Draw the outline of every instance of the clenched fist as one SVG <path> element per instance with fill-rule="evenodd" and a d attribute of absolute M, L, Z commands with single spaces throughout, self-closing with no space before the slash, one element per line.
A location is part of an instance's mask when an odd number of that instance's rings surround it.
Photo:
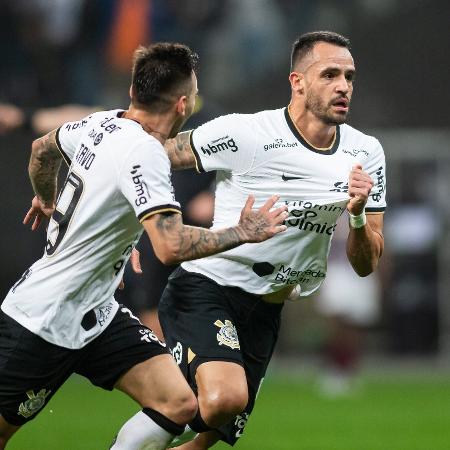
<path fill-rule="evenodd" d="M 349 213 L 355 216 L 360 215 L 363 211 L 368 199 L 368 197 L 374 184 L 369 174 L 363 170 L 361 164 L 356 164 L 352 169 L 349 175 L 349 187 L 348 192 L 350 199 L 347 205 L 347 209 Z"/>

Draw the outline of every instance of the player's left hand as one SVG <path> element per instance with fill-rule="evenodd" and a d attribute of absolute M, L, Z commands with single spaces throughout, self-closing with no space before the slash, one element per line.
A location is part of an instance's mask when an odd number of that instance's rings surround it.
<path fill-rule="evenodd" d="M 374 184 L 369 174 L 363 170 L 362 165 L 356 164 L 352 169 L 349 175 L 349 187 L 348 192 L 350 199 L 347 205 L 347 209 L 349 213 L 356 216 L 362 213 L 367 202 L 369 195 Z"/>
<path fill-rule="evenodd" d="M 140 258 L 140 251 L 135 248 L 133 248 L 130 256 L 130 260 L 131 266 L 133 270 L 136 274 L 142 274 L 143 272 L 141 267 Z"/>
<path fill-rule="evenodd" d="M 135 248 L 133 248 L 130 257 L 130 261 L 133 271 L 138 274 L 142 274 L 143 273 L 140 262 L 140 252 Z M 122 278 L 117 289 L 122 290 L 126 287 L 125 286 L 123 278 Z"/>
<path fill-rule="evenodd" d="M 55 208 L 55 204 L 53 203 L 50 205 L 43 202 L 36 196 L 32 199 L 32 205 L 23 220 L 23 224 L 27 224 L 32 222 L 31 228 L 32 232 L 38 229 L 43 220 L 50 218 Z"/>

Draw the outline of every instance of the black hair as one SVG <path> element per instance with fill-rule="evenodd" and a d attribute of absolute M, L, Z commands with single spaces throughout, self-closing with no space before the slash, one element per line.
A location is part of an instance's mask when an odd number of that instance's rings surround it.
<path fill-rule="evenodd" d="M 307 54 L 311 51 L 316 43 L 321 42 L 325 42 L 350 49 L 351 45 L 349 39 L 337 33 L 329 31 L 316 31 L 303 34 L 295 41 L 292 47 L 291 58 L 291 70 L 293 70 L 294 66 Z"/>
<path fill-rule="evenodd" d="M 132 101 L 144 106 L 152 111 L 160 112 L 166 110 L 174 99 L 174 96 L 187 95 L 192 73 L 196 68 L 198 60 L 198 55 L 185 45 L 177 43 L 156 43 L 146 47 L 138 47 L 134 54 L 132 74 Z"/>

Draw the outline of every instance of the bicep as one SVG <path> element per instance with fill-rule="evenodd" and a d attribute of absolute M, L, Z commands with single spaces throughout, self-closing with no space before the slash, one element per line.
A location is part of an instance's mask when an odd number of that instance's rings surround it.
<path fill-rule="evenodd" d="M 176 250 L 177 236 L 181 236 L 183 225 L 181 213 L 171 212 L 166 213 L 156 213 L 145 219 L 142 224 L 151 242 L 155 255 L 164 263 Z"/>

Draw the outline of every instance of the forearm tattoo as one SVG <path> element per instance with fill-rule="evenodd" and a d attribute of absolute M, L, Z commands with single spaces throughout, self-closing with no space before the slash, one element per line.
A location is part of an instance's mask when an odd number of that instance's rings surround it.
<path fill-rule="evenodd" d="M 57 176 L 61 163 L 62 159 L 56 143 L 56 131 L 53 131 L 33 142 L 32 152 L 29 164 L 29 174 L 34 191 L 39 198 L 46 203 L 55 201 L 57 185 Z"/>
<path fill-rule="evenodd" d="M 238 227 L 233 227 L 215 231 L 201 228 L 184 225 L 181 220 L 181 216 L 177 214 L 165 215 L 161 214 L 157 222 L 157 227 L 167 238 L 172 240 L 177 251 L 177 258 L 180 262 L 187 260 L 195 259 L 207 256 L 236 247 L 244 242 L 245 237 Z"/>
<path fill-rule="evenodd" d="M 182 169 L 191 168 L 195 167 L 195 158 L 193 153 L 191 149 L 190 140 L 190 131 L 186 131 L 178 134 L 175 138 L 167 140 L 164 146 L 167 152 L 172 165 L 172 169 Z"/>

